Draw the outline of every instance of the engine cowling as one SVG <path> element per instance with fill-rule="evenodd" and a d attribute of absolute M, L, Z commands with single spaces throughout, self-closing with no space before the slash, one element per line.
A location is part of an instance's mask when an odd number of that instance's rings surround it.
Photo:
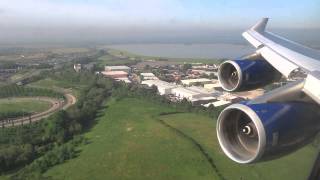
<path fill-rule="evenodd" d="M 221 112 L 217 122 L 217 134 L 220 145 L 225 154 L 231 159 L 239 163 L 245 164 L 268 160 L 280 157 L 296 150 L 310 142 L 320 129 L 320 114 L 319 107 L 315 104 L 299 102 L 280 103 L 276 102 L 272 103 L 254 104 L 243 103 L 231 105 Z"/>
<path fill-rule="evenodd" d="M 282 75 L 274 67 L 264 60 L 229 60 L 221 64 L 218 73 L 218 78 L 223 89 L 227 91 L 239 91 L 250 90 L 262 87 L 280 79 Z"/>

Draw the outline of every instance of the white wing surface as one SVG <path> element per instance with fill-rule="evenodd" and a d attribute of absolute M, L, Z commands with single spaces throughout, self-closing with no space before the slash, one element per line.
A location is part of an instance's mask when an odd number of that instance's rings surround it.
<path fill-rule="evenodd" d="M 271 65 L 285 76 L 290 77 L 297 72 L 302 71 L 308 75 L 305 81 L 304 91 L 306 93 L 320 104 L 320 51 L 307 47 L 279 36 L 270 32 L 266 31 L 266 26 L 269 18 L 264 18 L 254 26 L 245 32 L 243 34 L 244 38 L 248 40 L 256 49 L 257 47 L 257 52 L 268 61 Z"/>

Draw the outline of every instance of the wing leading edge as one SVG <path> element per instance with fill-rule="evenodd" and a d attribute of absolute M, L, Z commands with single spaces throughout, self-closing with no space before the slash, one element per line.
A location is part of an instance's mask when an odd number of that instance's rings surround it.
<path fill-rule="evenodd" d="M 303 91 L 320 104 L 320 93 L 316 92 L 320 90 L 320 51 L 316 50 L 310 48 L 284 38 L 270 32 L 266 31 L 266 26 L 269 18 L 263 18 L 263 19 L 247 31 L 243 33 L 243 37 L 257 49 L 256 51 L 275 68 L 285 76 L 289 78 L 297 72 L 302 71 L 307 74 Z"/>

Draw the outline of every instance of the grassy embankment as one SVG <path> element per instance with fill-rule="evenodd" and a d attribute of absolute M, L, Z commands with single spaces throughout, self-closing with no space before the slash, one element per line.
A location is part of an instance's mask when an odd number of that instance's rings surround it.
<path fill-rule="evenodd" d="M 44 101 L 40 101 L 36 99 L 27 99 L 13 98 L 10 98 L 6 99 L 0 99 L 0 113 L 15 112 L 21 111 L 33 113 L 31 112 L 41 112 L 46 110 L 50 108 L 51 104 L 48 102 Z"/>
<path fill-rule="evenodd" d="M 220 149 L 216 138 L 215 129 L 215 121 L 205 116 L 191 113 L 184 113 L 160 116 L 159 113 L 164 112 L 172 112 L 172 109 L 161 105 L 156 105 L 144 100 L 140 100 L 129 98 L 118 101 L 109 101 L 101 117 L 97 119 L 97 124 L 84 136 L 89 139 L 90 143 L 79 147 L 80 153 L 78 157 L 58 166 L 51 168 L 45 175 L 50 176 L 54 179 L 173 179 L 248 179 L 252 180 L 257 179 L 305 179 L 309 171 L 316 152 L 313 147 L 308 146 L 300 150 L 295 153 L 278 160 L 261 163 L 253 165 L 239 165 L 227 159 Z"/>
<path fill-rule="evenodd" d="M 62 90 L 71 90 L 73 95 L 74 95 L 79 98 L 80 92 L 86 85 L 80 84 L 72 83 L 65 81 L 61 81 L 53 79 L 49 77 L 29 84 L 28 85 L 28 86 L 33 87 L 39 88 L 43 88 L 55 90 L 61 91 Z"/>

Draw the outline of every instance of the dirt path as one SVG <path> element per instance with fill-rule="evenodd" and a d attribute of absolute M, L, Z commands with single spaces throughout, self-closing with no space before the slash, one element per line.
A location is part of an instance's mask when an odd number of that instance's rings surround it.
<path fill-rule="evenodd" d="M 16 118 L 0 121 L 0 127 L 7 127 L 18 126 L 26 124 L 30 124 L 30 123 L 38 121 L 44 118 L 48 117 L 54 113 L 62 109 L 66 109 L 76 103 L 76 97 L 69 93 L 65 94 L 64 95 L 66 100 L 65 101 L 47 97 L 21 97 L 24 99 L 28 99 L 44 101 L 48 102 L 52 105 L 51 106 L 48 110 L 28 116 Z"/>

